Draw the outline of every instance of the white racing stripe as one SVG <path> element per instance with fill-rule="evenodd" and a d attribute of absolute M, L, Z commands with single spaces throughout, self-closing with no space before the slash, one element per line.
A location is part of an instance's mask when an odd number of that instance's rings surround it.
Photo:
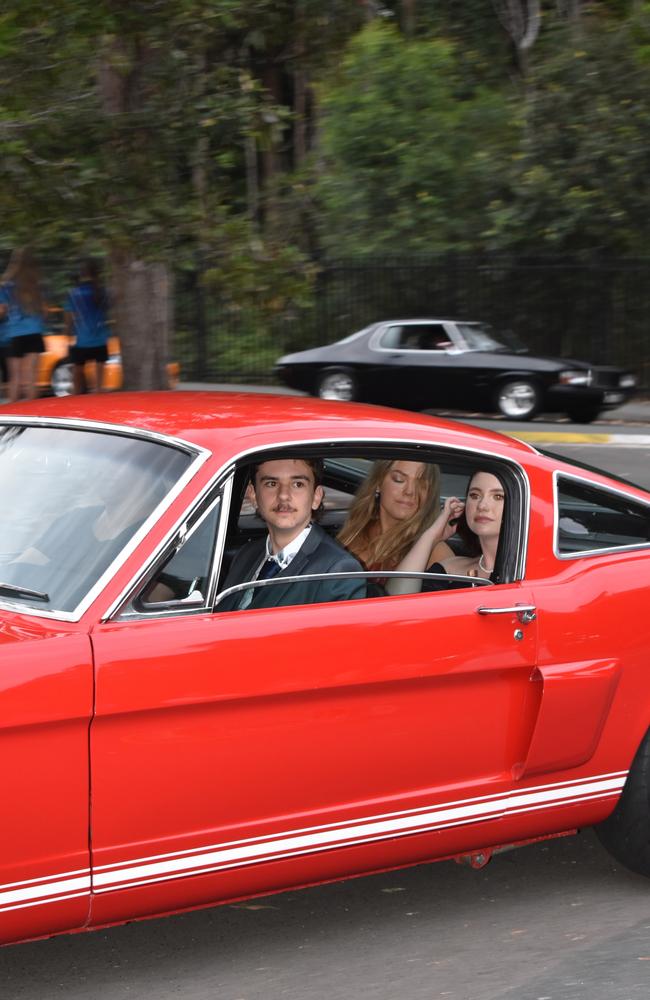
<path fill-rule="evenodd" d="M 208 846 L 204 848 L 134 859 L 127 864 L 119 863 L 97 867 L 92 876 L 92 891 L 101 893 L 241 867 L 269 861 L 318 853 L 329 850 L 455 827 L 474 822 L 483 822 L 507 816 L 613 797 L 620 794 L 628 772 L 616 772 L 578 781 L 567 781 L 533 787 L 503 794 L 494 794 L 440 804 L 430 807 L 364 817 L 347 824 L 343 822 L 287 831 L 283 833 Z M 88 893 L 91 889 L 90 872 L 77 871 L 0 886 L 0 912 L 63 901 Z"/>
<path fill-rule="evenodd" d="M 527 812 L 617 795 L 623 787 L 627 771 L 616 774 L 599 776 L 580 782 L 564 782 L 500 796 L 496 795 L 439 805 L 434 808 L 360 819 L 351 825 L 336 824 L 280 834 L 264 839 L 258 838 L 208 847 L 195 852 L 184 852 L 140 859 L 128 866 L 117 865 L 101 866 L 95 869 L 93 876 L 93 891 L 102 892 L 197 874 L 204 874 L 257 863 L 420 833 Z"/>
<path fill-rule="evenodd" d="M 0 911 L 45 903 L 58 899 L 68 898 L 90 891 L 91 885 L 90 870 L 83 874 L 75 875 L 67 873 L 57 875 L 50 879 L 44 878 L 23 883 L 15 883 L 11 886 L 4 886 L 0 888 Z"/>

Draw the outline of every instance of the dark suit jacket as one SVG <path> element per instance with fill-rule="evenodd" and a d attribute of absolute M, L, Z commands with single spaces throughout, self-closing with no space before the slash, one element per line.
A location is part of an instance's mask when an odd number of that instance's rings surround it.
<path fill-rule="evenodd" d="M 260 608 L 306 604 L 361 598 L 366 596 L 366 584 L 362 578 L 343 579 L 297 582 L 256 588 L 249 608 Z M 363 572 L 360 563 L 318 525 L 313 524 L 310 532 L 302 546 L 289 565 L 277 575 L 275 579 L 306 574 L 346 572 Z M 266 553 L 265 539 L 246 543 L 235 556 L 222 589 L 249 581 Z M 217 603 L 216 611 L 237 609 L 245 591 L 240 591 Z"/>

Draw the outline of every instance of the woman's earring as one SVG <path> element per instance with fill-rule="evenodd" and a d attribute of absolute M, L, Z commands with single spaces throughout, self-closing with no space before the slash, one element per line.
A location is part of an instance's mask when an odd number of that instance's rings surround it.
<path fill-rule="evenodd" d="M 379 489 L 376 489 L 374 493 L 374 500 L 376 505 L 380 504 L 379 503 L 381 494 Z"/>

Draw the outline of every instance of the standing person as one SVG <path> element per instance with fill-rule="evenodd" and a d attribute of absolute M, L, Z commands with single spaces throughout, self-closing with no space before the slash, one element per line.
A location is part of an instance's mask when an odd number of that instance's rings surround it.
<path fill-rule="evenodd" d="M 394 570 L 409 550 L 415 539 L 430 526 L 439 513 L 440 502 L 439 469 L 435 464 L 396 459 L 376 461 L 352 502 L 346 521 L 336 538 L 370 571 Z M 454 551 L 441 540 L 432 556 L 436 560 L 452 557 Z"/>
<path fill-rule="evenodd" d="M 44 350 L 44 337 L 43 304 L 38 267 L 29 248 L 20 248 L 13 251 L 7 268 L 0 282 L 0 321 L 4 321 L 4 332 L 9 371 L 9 402 L 16 402 L 23 393 L 29 399 L 35 399 L 38 357 Z"/>
<path fill-rule="evenodd" d="M 0 391 L 3 397 L 7 387 L 9 378 L 8 373 L 8 340 L 6 332 L 7 326 L 6 319 L 0 319 Z"/>
<path fill-rule="evenodd" d="M 101 391 L 103 384 L 104 365 L 108 359 L 107 345 L 109 329 L 107 319 L 107 297 L 101 282 L 98 264 L 94 259 L 87 259 L 82 263 L 75 286 L 69 291 L 64 308 L 66 335 L 76 337 L 75 343 L 69 351 L 73 366 L 74 390 L 78 395 L 87 392 L 88 388 L 85 373 L 85 362 L 92 361 L 95 365 L 95 391 Z"/>

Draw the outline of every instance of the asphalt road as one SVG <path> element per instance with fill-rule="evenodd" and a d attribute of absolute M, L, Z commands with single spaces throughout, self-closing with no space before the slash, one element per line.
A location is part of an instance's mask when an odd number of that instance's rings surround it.
<path fill-rule="evenodd" d="M 650 992 L 650 884 L 613 864 L 590 831 L 574 837 L 548 841 L 497 856 L 480 872 L 446 862 L 112 929 L 6 948 L 0 954 L 0 979 L 2 1000 L 230 1000 L 538 1000 L 646 1000 Z"/>

